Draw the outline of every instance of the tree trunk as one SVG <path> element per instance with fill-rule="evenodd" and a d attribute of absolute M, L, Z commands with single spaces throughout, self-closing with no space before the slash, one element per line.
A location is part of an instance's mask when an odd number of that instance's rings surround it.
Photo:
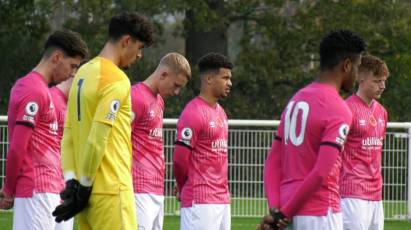
<path fill-rule="evenodd" d="M 186 37 L 185 42 L 186 56 L 191 64 L 195 65 L 200 57 L 209 52 L 218 52 L 223 54 L 227 57 L 228 49 L 228 38 L 227 34 L 228 28 L 228 23 L 221 21 L 212 26 L 211 30 L 201 30 L 205 26 L 196 26 L 195 12 L 191 10 L 186 12 L 186 16 L 184 22 Z M 227 15 L 225 15 L 224 0 L 209 0 L 208 3 L 210 10 L 214 11 L 223 18 Z"/>

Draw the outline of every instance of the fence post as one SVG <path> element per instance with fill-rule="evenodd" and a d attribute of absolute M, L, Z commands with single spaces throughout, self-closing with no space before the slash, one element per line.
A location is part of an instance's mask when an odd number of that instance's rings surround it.
<path fill-rule="evenodd" d="M 409 125 L 408 128 L 408 176 L 407 180 L 408 184 L 407 189 L 408 191 L 407 196 L 407 202 L 408 216 L 408 220 L 411 220 L 411 128 Z"/>

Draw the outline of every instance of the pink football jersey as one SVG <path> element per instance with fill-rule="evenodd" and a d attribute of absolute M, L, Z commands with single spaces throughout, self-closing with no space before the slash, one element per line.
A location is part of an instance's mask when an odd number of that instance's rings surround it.
<path fill-rule="evenodd" d="M 347 99 L 346 101 L 353 114 L 353 121 L 350 132 L 347 139 L 342 157 L 342 165 L 340 185 L 341 195 L 343 197 L 357 198 L 377 201 L 382 200 L 382 184 L 381 165 L 382 149 L 388 117 L 387 113 L 383 106 L 374 99 L 369 106 L 358 96 L 354 94 Z"/>
<path fill-rule="evenodd" d="M 24 157 L 23 164 L 19 167 L 13 167 L 14 175 L 6 175 L 6 177 L 12 176 L 16 178 L 14 184 L 9 186 L 14 187 L 15 197 L 31 197 L 33 192 L 59 193 L 64 189 L 64 183 L 61 168 L 59 149 L 57 138 L 57 133 L 58 127 L 55 110 L 49 91 L 47 84 L 41 75 L 36 72 L 31 72 L 16 82 L 11 91 L 8 113 L 9 142 L 12 143 L 13 131 L 16 124 L 21 123 L 32 126 L 34 130 L 28 146 L 28 152 Z"/>
<path fill-rule="evenodd" d="M 143 83 L 139 83 L 131 87 L 132 113 L 133 111 L 132 122 L 132 137 L 133 163 L 132 170 L 134 190 L 135 193 L 147 193 L 159 195 L 164 195 L 165 159 L 164 161 L 163 142 L 163 118 L 164 102 L 160 94 L 154 95 L 150 88 Z"/>
<path fill-rule="evenodd" d="M 177 141 L 182 142 L 191 148 L 190 163 L 188 171 L 188 178 L 182 189 L 180 197 L 181 197 L 182 207 L 190 207 L 193 203 L 200 204 L 226 204 L 230 203 L 230 198 L 228 186 L 228 148 L 227 144 L 228 138 L 228 124 L 227 117 L 222 107 L 218 103 L 214 108 L 200 97 L 196 97 L 187 104 L 180 117 L 177 124 Z"/>
<path fill-rule="evenodd" d="M 352 115 L 348 107 L 334 87 L 324 84 L 315 82 L 310 84 L 296 93 L 289 102 L 286 108 L 282 114 L 281 121 L 277 134 L 277 138 L 281 139 L 282 145 L 281 160 L 282 158 L 282 178 L 280 186 L 280 207 L 285 206 L 294 193 L 298 190 L 304 180 L 310 173 L 316 162 L 320 146 L 325 145 L 334 146 L 340 150 L 342 149 L 351 124 Z M 332 209 L 334 213 L 340 211 L 340 199 L 338 182 L 341 163 L 340 155 L 330 174 L 323 182 L 321 186 L 305 203 L 299 204 L 296 215 L 322 216 L 327 214 L 328 209 Z"/>
<path fill-rule="evenodd" d="M 52 87 L 51 89 L 50 87 L 50 92 L 54 106 L 55 106 L 56 115 L 58 126 L 58 139 L 59 143 L 61 142 L 63 134 L 65 117 L 66 112 L 67 108 L 67 98 L 65 94 L 57 87 Z"/>

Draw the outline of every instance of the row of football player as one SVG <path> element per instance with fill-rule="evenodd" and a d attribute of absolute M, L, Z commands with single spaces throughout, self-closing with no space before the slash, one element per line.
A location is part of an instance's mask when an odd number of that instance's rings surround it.
<path fill-rule="evenodd" d="M 154 72 L 145 81 L 132 86 L 121 68 L 126 68 L 142 56 L 141 49 L 152 44 L 152 27 L 146 19 L 134 13 L 123 13 L 112 18 L 109 27 L 109 39 L 99 55 L 77 69 L 81 60 L 87 56 L 87 47 L 77 33 L 56 31 L 48 38 L 42 60 L 29 74 L 17 81 L 12 89 L 8 111 L 10 148 L 7 156 L 6 179 L 1 195 L 0 207 L 6 209 L 14 207 L 13 229 L 26 229 L 30 226 L 46 229 L 72 229 L 71 217 L 78 215 L 80 228 L 114 229 L 137 229 L 137 222 L 140 229 L 162 229 L 164 201 L 164 163 L 162 129 L 164 105 L 163 98 L 177 95 L 191 77 L 190 65 L 182 55 L 175 53 L 165 55 Z M 327 216 L 325 224 L 332 220 L 339 224 L 340 220 L 336 178 L 328 176 L 339 157 L 351 123 L 351 113 L 338 94 L 340 87 L 349 91 L 359 70 L 359 85 L 368 86 L 365 96 L 359 90 L 350 100 L 371 110 L 362 112 L 367 119 L 358 118 L 360 126 L 381 127 L 385 130 L 386 117 L 375 119 L 379 112 L 379 105 L 371 94 L 376 85 L 383 85 L 388 71 L 379 82 L 364 76 L 381 77 L 381 61 L 371 56 L 361 59 L 361 54 L 365 49 L 364 41 L 350 31 L 338 30 L 325 35 L 320 45 L 321 71 L 314 82 L 296 94 L 287 106 L 265 168 L 265 186 L 271 212 L 259 227 L 266 229 L 284 227 L 293 219 L 295 229 L 306 216 L 316 219 Z M 227 141 L 228 135 L 227 116 L 217 101 L 230 93 L 232 63 L 221 54 L 208 53 L 198 61 L 201 81 L 201 94 L 188 103 L 180 116 L 177 126 L 177 137 L 173 159 L 173 168 L 177 183 L 175 194 L 181 202 L 181 229 L 230 229 L 230 213 L 228 184 Z M 67 99 L 61 90 L 71 85 L 71 79 L 49 90 L 47 84 L 60 82 L 71 78 L 74 82 Z M 66 116 L 61 146 L 61 165 L 59 134 Z M 52 210 L 57 222 L 64 222 L 56 225 L 51 214 Z M 65 116 L 65 100 L 69 106 Z M 66 183 L 64 188 L 61 167 Z"/>

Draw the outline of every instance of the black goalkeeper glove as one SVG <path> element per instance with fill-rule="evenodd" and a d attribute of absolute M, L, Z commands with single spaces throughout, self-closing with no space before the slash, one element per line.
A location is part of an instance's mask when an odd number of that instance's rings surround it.
<path fill-rule="evenodd" d="M 269 211 L 271 216 L 272 216 L 274 221 L 273 222 L 271 225 L 272 229 L 276 230 L 279 229 L 281 229 L 276 225 L 281 221 L 279 220 L 287 221 L 287 219 L 282 212 L 277 209 L 270 209 Z"/>
<path fill-rule="evenodd" d="M 66 187 L 64 191 L 60 195 L 63 200 L 63 203 L 56 207 L 52 214 L 55 218 L 56 222 L 66 221 L 73 217 L 84 209 L 88 205 L 88 201 L 91 195 L 92 187 L 87 187 L 82 185 L 76 180 L 73 179 L 66 182 Z"/>
<path fill-rule="evenodd" d="M 273 208 L 268 211 L 270 212 L 268 215 L 264 216 L 262 220 L 259 225 L 258 224 L 256 230 L 273 230 L 284 229 L 290 222 L 278 209 L 274 208 Z"/>

